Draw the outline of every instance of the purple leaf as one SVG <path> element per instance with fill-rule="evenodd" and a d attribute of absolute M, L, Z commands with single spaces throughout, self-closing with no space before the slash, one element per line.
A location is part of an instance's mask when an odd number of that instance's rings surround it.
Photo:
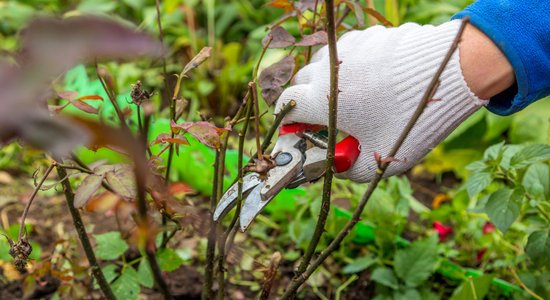
<path fill-rule="evenodd" d="M 295 61 L 293 57 L 287 56 L 280 61 L 265 69 L 261 73 L 258 80 L 258 84 L 262 89 L 262 95 L 266 102 L 271 105 L 277 100 L 283 91 L 282 86 L 288 82 L 292 76 L 293 71 L 295 66 Z"/>
<path fill-rule="evenodd" d="M 262 41 L 262 45 L 265 47 L 269 42 L 268 48 L 283 48 L 294 45 L 296 39 L 291 35 L 283 28 L 279 26 L 274 27 Z"/>
<path fill-rule="evenodd" d="M 319 31 L 309 35 L 307 35 L 303 36 L 301 41 L 297 43 L 296 42 L 296 46 L 309 46 L 324 45 L 328 43 L 328 37 L 326 32 L 324 31 Z"/>

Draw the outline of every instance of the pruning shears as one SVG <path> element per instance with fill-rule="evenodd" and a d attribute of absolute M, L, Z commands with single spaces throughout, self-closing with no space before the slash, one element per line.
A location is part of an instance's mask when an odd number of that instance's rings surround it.
<path fill-rule="evenodd" d="M 252 172 L 243 177 L 242 186 L 242 195 L 247 195 L 243 203 L 239 217 L 241 231 L 245 231 L 254 219 L 273 198 L 284 188 L 294 188 L 304 183 L 316 181 L 324 175 L 326 167 L 327 142 L 319 132 L 324 128 L 318 125 L 295 123 L 280 126 L 279 136 L 270 156 L 275 166 L 264 174 Z M 360 152 L 360 145 L 357 139 L 350 135 L 338 143 L 335 148 L 334 171 L 338 173 L 346 171 L 353 166 Z M 214 222 L 221 219 L 238 203 L 238 184 L 234 183 L 224 194 L 214 212 L 213 216 Z"/>

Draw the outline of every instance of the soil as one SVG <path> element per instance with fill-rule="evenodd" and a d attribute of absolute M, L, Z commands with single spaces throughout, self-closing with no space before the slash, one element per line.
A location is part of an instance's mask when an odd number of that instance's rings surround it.
<path fill-rule="evenodd" d="M 41 245 L 44 258 L 52 253 L 60 237 L 59 231 L 65 232 L 74 237 L 76 233 L 63 197 L 59 196 L 43 197 L 39 193 L 29 213 L 27 222 L 34 225 L 29 239 Z M 167 283 L 175 299 L 200 299 L 202 284 L 202 269 L 198 261 L 192 265 L 183 266 L 166 276 Z M 40 283 L 27 296 L 23 296 L 24 279 L 13 281 L 0 282 L 0 299 L 46 299 L 56 291 L 60 285 L 60 280 L 47 274 L 39 278 Z M 433 199 L 437 194 L 443 193 L 458 183 L 457 179 L 450 174 L 444 174 L 440 183 L 436 183 L 433 178 L 408 175 L 416 198 L 426 206 L 431 207 Z M 14 200 L 0 207 L 0 213 L 8 212 L 2 219 L 2 226 L 15 224 L 19 219 L 24 206 L 23 202 L 33 189 L 27 184 L 23 191 L 19 188 L 10 191 L 15 194 Z M 355 282 L 350 285 L 342 295 L 343 299 L 371 299 L 374 295 L 374 286 L 371 282 L 369 272 L 363 272 Z M 115 218 L 95 213 L 82 213 L 83 220 L 95 234 L 111 231 L 119 228 Z M 283 260 L 279 270 L 279 275 L 275 281 L 272 290 L 287 285 L 294 274 L 293 263 L 287 263 Z M 227 290 L 227 299 L 251 299 L 257 296 L 257 292 L 250 291 L 242 286 L 235 287 L 228 283 Z M 148 299 L 162 299 L 162 295 L 158 291 L 151 289 L 143 289 L 142 293 Z M 189 232 L 187 237 L 174 239 L 180 240 L 184 243 L 195 243 L 189 247 L 196 248 L 199 238 L 195 236 L 191 240 Z M 126 256 L 127 262 L 140 256 L 138 251 L 127 251 Z M 98 299 L 102 296 L 96 292 L 88 294 L 88 299 Z M 317 299 L 316 295 L 308 291 L 304 299 Z M 241 256 L 240 250 L 235 246 L 236 252 L 229 255 L 228 261 L 233 256 Z M 418 219 L 418 215 L 410 214 L 411 221 Z M 408 240 L 415 237 L 404 235 Z M 5 271 L 0 266 L 0 275 Z M 74 250 L 83 253 L 81 248 Z M 199 230 L 204 236 L 205 230 Z M 215 283 L 213 289 L 218 289 Z"/>

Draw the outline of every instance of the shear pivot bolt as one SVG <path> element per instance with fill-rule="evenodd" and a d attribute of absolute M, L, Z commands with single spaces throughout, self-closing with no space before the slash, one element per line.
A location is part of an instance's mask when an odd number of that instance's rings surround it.
<path fill-rule="evenodd" d="M 282 166 L 286 165 L 292 161 L 292 156 L 290 153 L 286 152 L 280 152 L 275 158 L 275 162 L 277 166 Z"/>

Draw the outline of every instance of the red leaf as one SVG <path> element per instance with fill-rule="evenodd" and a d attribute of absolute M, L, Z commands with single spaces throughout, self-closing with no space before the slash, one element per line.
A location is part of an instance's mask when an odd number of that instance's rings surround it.
<path fill-rule="evenodd" d="M 84 100 L 97 100 L 104 101 L 103 97 L 102 97 L 98 95 L 89 95 L 85 96 L 82 96 L 76 99 L 81 101 Z"/>
<path fill-rule="evenodd" d="M 286 84 L 290 79 L 292 75 L 295 65 L 295 61 L 293 57 L 287 56 L 280 61 L 262 71 L 259 77 L 258 81 L 259 85 L 262 89 L 262 95 L 266 102 L 271 105 L 278 99 L 281 94 L 283 90 L 282 86 Z"/>
<path fill-rule="evenodd" d="M 307 35 L 303 36 L 301 41 L 295 44 L 297 46 L 307 46 L 324 45 L 328 43 L 328 37 L 326 32 L 324 31 L 319 31 L 309 35 Z"/>
<path fill-rule="evenodd" d="M 271 29 L 267 36 L 262 40 L 262 44 L 265 48 L 269 41 L 269 45 L 268 48 L 283 48 L 294 45 L 296 39 L 291 35 L 289 34 L 287 30 L 279 26 L 278 26 Z"/>
<path fill-rule="evenodd" d="M 178 124 L 172 121 L 171 126 L 172 132 L 177 133 L 181 131 L 186 132 L 190 134 L 194 137 L 199 140 L 199 142 L 207 146 L 217 149 L 221 146 L 220 135 L 229 130 L 225 128 L 219 128 L 213 125 L 208 122 L 203 121 L 192 123 L 194 122 L 186 122 Z"/>
<path fill-rule="evenodd" d="M 87 113 L 96 114 L 98 114 L 98 109 L 82 101 L 76 100 L 74 101 L 72 101 L 71 104 L 77 108 Z"/>
<path fill-rule="evenodd" d="M 266 4 L 266 6 L 272 6 L 270 7 L 280 8 L 284 9 L 285 13 L 293 10 L 294 8 L 294 7 L 293 3 L 288 0 L 274 0 Z"/>
<path fill-rule="evenodd" d="M 157 138 L 152 142 L 152 146 L 153 145 L 164 143 L 168 143 L 182 145 L 189 145 L 189 143 L 186 137 L 182 135 L 175 135 L 173 138 L 170 134 L 162 133 L 157 136 Z"/>
<path fill-rule="evenodd" d="M 79 94 L 75 91 L 60 91 L 62 92 L 58 92 L 58 97 L 65 100 L 70 101 L 71 101 L 77 97 L 78 95 Z"/>

